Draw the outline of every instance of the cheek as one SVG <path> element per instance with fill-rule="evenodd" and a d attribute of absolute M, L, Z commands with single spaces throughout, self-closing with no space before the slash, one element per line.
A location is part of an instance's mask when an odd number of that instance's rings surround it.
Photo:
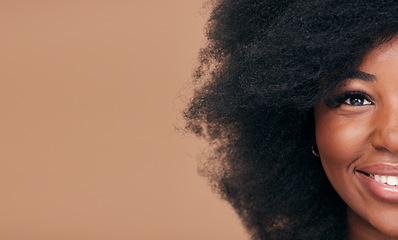
<path fill-rule="evenodd" d="M 347 164 L 350 159 L 353 160 L 357 158 L 361 151 L 366 135 L 362 125 L 358 124 L 354 124 L 346 123 L 339 121 L 333 121 L 333 119 L 329 119 L 329 120 L 316 125 L 316 140 L 321 157 L 321 158 L 328 159 L 336 163 Z"/>
<path fill-rule="evenodd" d="M 322 111 L 315 114 L 316 137 L 316 141 L 325 171 L 332 183 L 333 183 L 333 178 L 339 177 L 335 175 L 347 173 L 345 172 L 354 170 L 350 168 L 352 163 L 362 155 L 366 146 L 367 138 L 369 129 L 367 126 L 366 122 L 362 122 L 357 119 L 349 118 L 340 116 L 331 111 Z"/>

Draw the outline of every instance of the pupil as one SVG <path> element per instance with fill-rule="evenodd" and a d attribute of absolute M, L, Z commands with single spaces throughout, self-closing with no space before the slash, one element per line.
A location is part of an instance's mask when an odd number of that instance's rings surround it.
<path fill-rule="evenodd" d="M 362 99 L 356 98 L 355 97 L 352 101 L 354 102 L 351 104 L 356 105 L 361 105 L 362 103 Z"/>

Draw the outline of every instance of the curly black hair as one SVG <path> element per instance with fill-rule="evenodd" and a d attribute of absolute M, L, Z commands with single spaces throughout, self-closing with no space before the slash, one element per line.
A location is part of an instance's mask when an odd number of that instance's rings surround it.
<path fill-rule="evenodd" d="M 346 79 L 354 74 L 366 53 L 393 38 L 398 31 L 398 3 L 394 0 L 221 0 L 214 2 L 206 30 L 208 43 L 200 52 L 200 63 L 194 74 L 196 89 L 194 96 L 184 113 L 187 123 L 187 129 L 207 139 L 215 151 L 201 168 L 201 173 L 210 178 L 211 182 L 224 199 L 230 202 L 242 219 L 253 239 L 343 239 L 346 233 L 346 206 L 331 186 L 323 170 L 319 159 L 312 154 L 311 147 L 315 143 L 313 111 L 314 106 L 321 102 Z"/>

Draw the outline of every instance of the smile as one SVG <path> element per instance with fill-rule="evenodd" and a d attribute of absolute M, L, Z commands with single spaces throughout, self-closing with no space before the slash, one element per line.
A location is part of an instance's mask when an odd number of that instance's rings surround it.
<path fill-rule="evenodd" d="M 355 171 L 357 177 L 364 187 L 369 192 L 378 199 L 390 202 L 398 203 L 398 165 L 378 164 L 368 166 L 364 167 Z"/>
<path fill-rule="evenodd" d="M 392 186 L 397 186 L 398 184 L 398 178 L 397 176 L 379 175 L 375 175 L 369 174 L 365 172 L 357 171 L 368 176 L 372 178 L 376 181 L 380 183 L 386 184 Z"/>

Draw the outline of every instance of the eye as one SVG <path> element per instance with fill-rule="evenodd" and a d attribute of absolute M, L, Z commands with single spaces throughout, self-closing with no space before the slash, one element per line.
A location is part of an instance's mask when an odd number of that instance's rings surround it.
<path fill-rule="evenodd" d="M 343 104 L 350 106 L 359 106 L 370 105 L 374 105 L 374 102 L 372 98 L 366 93 L 362 91 L 347 91 L 340 93 L 333 96 L 325 100 L 326 105 L 332 108 L 337 107 Z"/>
<path fill-rule="evenodd" d="M 348 98 L 343 102 L 346 104 L 356 106 L 368 105 L 372 105 L 373 103 L 365 97 L 361 96 L 353 96 Z"/>

